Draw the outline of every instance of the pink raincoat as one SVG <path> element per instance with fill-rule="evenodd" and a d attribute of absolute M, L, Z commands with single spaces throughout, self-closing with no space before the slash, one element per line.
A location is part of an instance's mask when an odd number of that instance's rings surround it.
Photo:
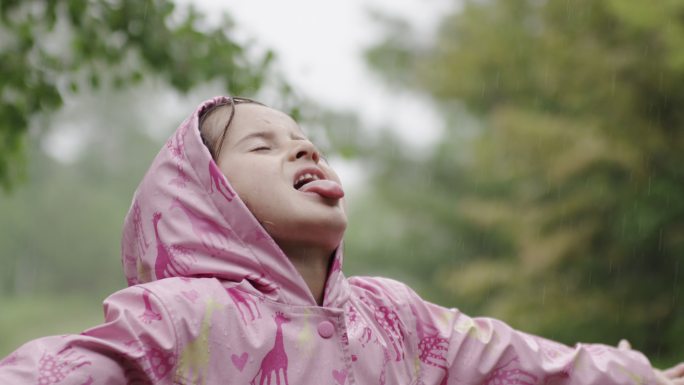
<path fill-rule="evenodd" d="M 29 342 L 0 362 L 0 385 L 211 384 L 374 384 L 569 385 L 655 384 L 654 373 L 646 357 L 635 351 L 620 351 L 605 345 L 579 345 L 569 347 L 511 329 L 500 321 L 484 318 L 471 318 L 454 309 L 447 309 L 424 301 L 405 285 L 388 279 L 363 277 L 347 278 L 343 275 L 341 247 L 334 256 L 326 283 L 323 306 L 318 306 L 304 281 L 293 265 L 236 195 L 202 143 L 198 129 L 198 117 L 212 105 L 228 100 L 221 96 L 203 103 L 174 133 L 154 161 L 135 194 L 123 230 L 122 255 L 124 270 L 130 286 L 110 296 L 104 303 L 105 323 L 79 334 L 42 338 Z"/>

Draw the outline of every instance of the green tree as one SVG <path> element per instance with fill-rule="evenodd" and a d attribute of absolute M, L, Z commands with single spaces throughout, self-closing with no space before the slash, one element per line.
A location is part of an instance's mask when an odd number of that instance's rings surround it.
<path fill-rule="evenodd" d="M 63 131 L 78 128 L 77 135 L 82 144 L 69 161 L 60 160 L 49 154 L 52 146 L 51 136 L 31 141 L 27 151 L 28 158 L 27 181 L 15 187 L 14 191 L 0 200 L 0 264 L 4 267 L 0 273 L 0 297 L 23 297 L 59 293 L 63 295 L 86 293 L 99 301 L 105 296 L 126 285 L 121 271 L 120 252 L 121 227 L 133 193 L 153 158 L 162 146 L 164 139 L 186 115 L 187 111 L 163 111 L 160 116 L 156 112 L 164 102 L 154 102 L 149 98 L 173 91 L 167 87 L 153 86 L 154 82 L 144 82 L 137 86 L 119 90 L 102 89 L 76 98 L 71 97 L 66 106 L 52 117 L 52 135 L 64 135 Z"/>
<path fill-rule="evenodd" d="M 119 87 L 136 83 L 152 73 L 165 79 L 177 90 L 186 92 L 196 85 L 221 79 L 227 91 L 234 94 L 252 94 L 262 86 L 272 56 L 270 52 L 259 53 L 248 50 L 233 38 L 233 23 L 227 15 L 219 26 L 209 26 L 202 15 L 191 7 L 177 10 L 173 2 L 157 0 L 61 0 L 3 0 L 0 5 L 0 70 L 4 74 L 0 78 L 0 184 L 7 190 L 23 173 L 28 130 L 35 116 L 54 111 L 60 107 L 64 96 L 86 88 L 96 88 L 103 84 L 109 84 Z"/>
<path fill-rule="evenodd" d="M 387 40 L 368 51 L 368 60 L 392 84 L 430 94 L 442 107 L 451 126 L 433 155 L 422 161 L 408 161 L 401 151 L 394 152 L 395 160 L 378 169 L 379 191 L 391 211 L 406 213 L 414 227 L 408 257 L 405 242 L 390 248 L 394 259 L 441 260 L 438 268 L 423 268 L 435 299 L 451 298 L 452 303 L 471 311 L 498 316 L 520 328 L 569 342 L 584 340 L 612 343 L 625 336 L 657 360 L 669 361 L 684 354 L 684 316 L 680 270 L 684 257 L 684 121 L 684 53 L 684 4 L 680 0 L 646 4 L 635 0 L 569 1 L 493 0 L 466 2 L 463 9 L 443 18 L 436 40 L 428 47 L 411 40 L 411 31 L 396 22 Z M 377 244 L 361 249 L 377 253 Z M 473 115 L 475 123 L 463 117 Z M 428 245 L 416 248 L 417 241 Z"/>
<path fill-rule="evenodd" d="M 26 169 L 27 180 L 0 199 L 0 285 L 0 302 L 4 311 L 0 314 L 0 356 L 5 355 L 30 339 L 49 334 L 75 333 L 102 322 L 101 302 L 106 296 L 125 286 L 120 257 L 121 226 L 133 192 L 156 153 L 163 144 L 163 138 L 153 137 L 143 127 L 154 121 L 156 135 L 167 135 L 183 117 L 184 112 L 169 111 L 160 116 L 152 116 L 158 104 L 149 97 L 172 91 L 165 87 L 150 88 L 150 81 L 116 91 L 104 87 L 96 92 L 85 92 L 77 98 L 71 96 L 61 110 L 51 116 L 51 133 L 41 140 L 30 140 L 25 154 L 29 160 Z M 57 160 L 44 151 L 51 145 L 50 137 L 72 127 L 83 127 L 78 134 L 84 145 L 76 156 L 68 162 Z"/>

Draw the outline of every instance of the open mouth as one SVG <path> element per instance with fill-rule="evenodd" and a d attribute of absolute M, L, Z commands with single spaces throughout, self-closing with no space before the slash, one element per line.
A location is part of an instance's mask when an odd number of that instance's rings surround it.
<path fill-rule="evenodd" d="M 309 183 L 319 180 L 326 179 L 322 173 L 318 170 L 314 169 L 308 169 L 300 171 L 294 180 L 293 187 L 298 190 L 299 190 L 303 187 Z"/>
<path fill-rule="evenodd" d="M 332 179 L 328 179 L 321 169 L 314 167 L 308 167 L 298 171 L 293 178 L 293 188 L 303 193 L 311 193 L 327 199 L 338 200 L 344 196 L 344 192 L 339 182 Z"/>

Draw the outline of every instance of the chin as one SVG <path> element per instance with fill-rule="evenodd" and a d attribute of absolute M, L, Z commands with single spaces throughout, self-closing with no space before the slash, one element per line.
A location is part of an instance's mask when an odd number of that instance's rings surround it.
<path fill-rule="evenodd" d="M 342 242 L 347 225 L 346 218 L 344 219 L 346 220 L 337 222 L 333 224 L 329 222 L 324 226 L 325 231 L 321 231 L 322 226 L 318 226 L 308 233 L 314 235 L 314 242 L 318 243 L 322 247 L 334 249 Z"/>
<path fill-rule="evenodd" d="M 346 217 L 343 217 L 338 220 L 332 221 L 328 220 L 324 223 L 317 224 L 310 227 L 308 226 L 302 228 L 302 234 L 308 235 L 306 241 L 319 247 L 333 251 L 341 244 L 346 230 L 347 224 Z"/>
<path fill-rule="evenodd" d="M 327 246 L 333 250 L 337 248 L 342 243 L 344 236 L 344 235 L 346 228 L 346 223 L 345 221 L 344 225 L 337 234 L 339 234 L 335 237 L 332 237 L 327 244 Z"/>

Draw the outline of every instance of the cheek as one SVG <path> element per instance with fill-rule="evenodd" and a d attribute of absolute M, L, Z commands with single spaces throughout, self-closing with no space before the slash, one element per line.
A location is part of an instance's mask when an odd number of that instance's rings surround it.
<path fill-rule="evenodd" d="M 262 188 L 252 186 L 249 189 L 249 193 L 244 197 L 239 195 L 246 206 L 252 214 L 267 230 L 270 234 L 272 226 L 276 223 L 279 223 L 279 219 L 282 215 L 284 204 L 284 202 L 280 201 L 266 190 Z"/>
<path fill-rule="evenodd" d="M 252 194 L 253 187 L 252 185 L 254 177 L 250 178 L 250 174 L 244 166 L 246 166 L 237 162 L 230 162 L 228 167 L 222 165 L 221 169 L 229 183 L 237 194 L 243 201 L 247 202 Z"/>
<path fill-rule="evenodd" d="M 240 172 L 236 172 L 228 175 L 227 177 L 230 183 L 239 197 L 247 204 L 255 200 L 258 200 L 261 190 L 258 185 L 255 177 L 250 175 L 249 173 Z"/>
<path fill-rule="evenodd" d="M 245 159 L 241 157 L 224 157 L 219 164 L 219 167 L 231 185 L 238 191 L 250 183 L 250 175 L 256 175 L 256 168 Z"/>
<path fill-rule="evenodd" d="M 224 173 L 236 193 L 255 216 L 259 217 L 259 214 L 268 212 L 274 199 L 273 190 L 276 176 L 261 172 L 257 172 L 258 168 L 255 171 L 254 164 L 241 164 L 237 162 L 231 165 L 231 170 Z"/>

